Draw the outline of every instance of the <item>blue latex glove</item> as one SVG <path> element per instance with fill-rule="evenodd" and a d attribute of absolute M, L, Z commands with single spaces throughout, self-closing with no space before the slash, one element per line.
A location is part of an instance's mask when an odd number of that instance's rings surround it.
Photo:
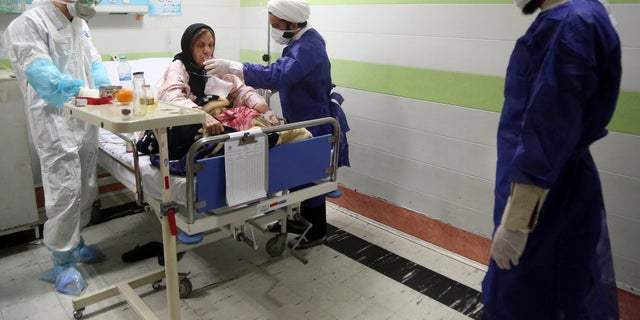
<path fill-rule="evenodd" d="M 48 103 L 60 109 L 71 97 L 75 97 L 80 89 L 83 85 L 82 81 L 77 79 L 73 79 L 70 75 L 61 73 L 57 67 L 47 60 L 37 60 L 28 67 L 25 74 L 28 82 L 41 97 Z"/>
<path fill-rule="evenodd" d="M 102 62 L 94 62 L 91 67 L 92 71 L 92 75 L 95 87 L 95 89 L 100 89 L 100 87 L 105 86 L 109 86 L 111 85 L 106 68 Z"/>

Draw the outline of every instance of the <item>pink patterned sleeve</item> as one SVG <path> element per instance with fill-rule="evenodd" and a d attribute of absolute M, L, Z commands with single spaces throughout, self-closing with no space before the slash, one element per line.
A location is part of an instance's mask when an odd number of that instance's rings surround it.
<path fill-rule="evenodd" d="M 234 75 L 230 74 L 224 74 L 218 76 L 223 80 L 232 83 L 233 87 L 228 96 L 228 99 L 233 102 L 233 106 L 247 106 L 253 108 L 259 103 L 266 104 L 265 99 L 252 87 L 245 85 L 243 81 L 238 77 Z"/>
<path fill-rule="evenodd" d="M 192 94 L 188 83 L 189 81 L 189 76 L 183 63 L 179 60 L 175 60 L 169 64 L 160 82 L 157 93 L 158 93 L 158 100 L 172 103 L 178 105 L 188 107 L 198 107 L 193 101 L 196 97 Z"/>

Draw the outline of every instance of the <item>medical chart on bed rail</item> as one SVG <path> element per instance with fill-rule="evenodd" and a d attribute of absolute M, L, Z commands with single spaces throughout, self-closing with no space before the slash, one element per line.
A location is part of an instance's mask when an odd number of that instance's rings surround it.
<path fill-rule="evenodd" d="M 225 142 L 225 161 L 226 191 L 227 201 L 229 206 L 233 206 L 260 199 L 266 198 L 266 136 L 259 129 L 248 131 L 255 137 L 255 141 L 248 143 L 244 143 L 242 139 L 244 132 L 233 133 L 229 134 L 230 139 Z"/>

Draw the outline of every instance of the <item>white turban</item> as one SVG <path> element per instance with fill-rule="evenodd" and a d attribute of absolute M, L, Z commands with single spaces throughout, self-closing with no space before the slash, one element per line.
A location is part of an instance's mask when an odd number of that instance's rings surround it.
<path fill-rule="evenodd" d="M 306 22 L 310 15 L 310 10 L 308 2 L 305 0 L 268 0 L 268 11 L 277 17 L 283 20 L 294 23 L 299 23 Z"/>

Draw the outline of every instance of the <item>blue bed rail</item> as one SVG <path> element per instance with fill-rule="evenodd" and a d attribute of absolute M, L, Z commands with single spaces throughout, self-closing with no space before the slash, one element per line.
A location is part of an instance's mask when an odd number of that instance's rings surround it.
<path fill-rule="evenodd" d="M 328 134 L 321 136 L 277 146 L 270 149 L 268 153 L 268 185 L 267 194 L 271 194 L 322 179 L 330 178 L 331 154 L 332 144 L 331 139 L 332 135 Z M 196 203 L 203 204 L 195 211 L 204 212 L 227 206 L 226 195 L 225 170 L 224 155 L 196 161 L 204 168 L 196 173 Z"/>
<path fill-rule="evenodd" d="M 265 134 L 282 131 L 313 126 L 332 122 L 334 129 L 334 133 L 276 146 L 269 149 L 267 160 L 267 195 L 323 179 L 332 181 L 336 181 L 337 163 L 340 128 L 338 122 L 332 118 L 319 119 L 283 125 L 261 129 Z M 197 150 L 208 144 L 223 142 L 229 139 L 229 135 L 220 135 L 197 140 L 189 151 L 187 159 L 187 199 L 193 199 L 194 201 L 187 200 L 188 223 L 193 223 L 196 212 L 200 213 L 220 208 L 227 207 L 224 156 L 209 158 L 195 161 L 194 156 Z"/>

